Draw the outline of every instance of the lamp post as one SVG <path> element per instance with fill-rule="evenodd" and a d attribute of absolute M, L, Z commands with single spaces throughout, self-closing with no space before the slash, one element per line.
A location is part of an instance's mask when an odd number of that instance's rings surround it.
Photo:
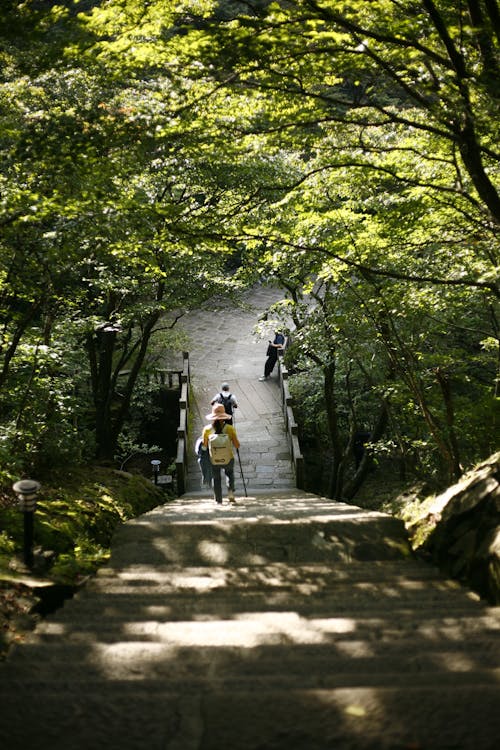
<path fill-rule="evenodd" d="M 13 484 L 13 489 L 17 496 L 20 509 L 23 513 L 24 518 L 23 522 L 24 526 L 24 538 L 23 553 L 25 565 L 30 568 L 33 566 L 33 540 L 34 514 L 38 492 L 41 486 L 39 482 L 29 479 L 23 479 Z"/>
<path fill-rule="evenodd" d="M 153 469 L 154 480 L 154 484 L 157 485 L 158 483 L 159 468 L 161 463 L 161 461 L 157 459 L 154 459 L 150 461 Z"/>

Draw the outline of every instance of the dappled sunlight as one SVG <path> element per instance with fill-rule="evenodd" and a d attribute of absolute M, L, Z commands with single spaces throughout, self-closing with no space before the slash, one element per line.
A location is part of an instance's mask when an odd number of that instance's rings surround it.
<path fill-rule="evenodd" d="M 220 543 L 202 540 L 198 545 L 198 550 L 202 559 L 217 564 L 222 565 L 227 562 L 229 554 L 227 549 Z"/>
<path fill-rule="evenodd" d="M 476 724 L 487 721 L 498 693 L 500 666 L 498 615 L 437 571 L 406 554 L 404 528 L 383 516 L 364 516 L 355 509 L 326 507 L 306 518 L 309 500 L 299 503 L 297 518 L 282 496 L 275 516 L 260 503 L 258 507 L 217 510 L 213 507 L 158 509 L 149 523 L 129 523 L 120 529 L 109 564 L 51 621 L 24 648 L 13 679 L 17 681 L 37 662 L 45 685 L 80 685 L 92 699 L 94 686 L 127 705 L 124 716 L 133 719 L 140 703 L 142 717 L 156 712 L 161 740 L 154 747 L 200 747 L 217 735 L 219 747 L 342 749 L 367 750 L 367 737 L 391 737 L 391 748 L 430 750 L 427 718 L 437 716 L 433 726 L 451 726 L 459 715 L 467 716 L 465 728 L 473 736 L 468 711 L 472 699 Z M 173 728 L 173 745 L 164 733 L 166 723 Z M 94 705 L 86 708 L 84 721 L 96 714 Z M 238 722 L 245 734 L 245 745 L 240 745 Z"/>
<path fill-rule="evenodd" d="M 478 659 L 477 654 L 474 658 L 473 654 L 467 653 L 463 650 L 451 650 L 447 649 L 443 653 L 431 654 L 431 658 L 437 670 L 441 671 L 444 670 L 451 672 L 470 672 L 478 668 L 483 661 L 483 666 L 489 666 L 489 660 L 484 658 Z"/>
<path fill-rule="evenodd" d="M 100 673 L 104 677 L 111 680 L 138 679 L 146 679 L 155 674 L 155 667 L 159 662 L 164 663 L 175 656 L 175 648 L 167 649 L 163 643 L 147 643 L 132 641 L 124 641 L 110 644 L 95 644 L 90 647 L 89 661 Z"/>
<path fill-rule="evenodd" d="M 355 630 L 357 623 L 346 618 L 337 618 L 309 620 L 293 612 L 268 612 L 234 614 L 231 620 L 207 620 L 170 622 L 144 621 L 125 623 L 120 631 L 120 639 L 116 638 L 110 643 L 95 644 L 92 638 L 88 639 L 87 663 L 109 679 L 147 679 L 159 672 L 166 673 L 171 669 L 181 673 L 189 662 L 189 673 L 198 673 L 201 665 L 212 664 L 212 677 L 217 677 L 217 663 L 226 664 L 226 655 L 231 654 L 231 661 L 234 666 L 250 657 L 255 668 L 259 669 L 259 663 L 265 664 L 268 658 L 276 658 L 269 649 L 279 648 L 285 662 L 294 646 L 320 646 L 331 643 L 331 635 L 349 633 Z"/>
<path fill-rule="evenodd" d="M 158 537 L 152 541 L 152 549 L 158 551 L 160 558 L 164 558 L 164 560 L 173 563 L 182 563 L 182 550 L 175 544 L 173 539 L 168 540 L 163 537 Z"/>
<path fill-rule="evenodd" d="M 59 622 L 47 622 L 44 626 L 44 633 L 53 636 L 64 636 L 67 632 L 69 628 L 68 624 Z"/>
<path fill-rule="evenodd" d="M 330 623 L 330 627 L 321 627 L 321 621 L 310 621 L 294 612 L 259 612 L 251 614 L 245 613 L 233 615 L 231 619 L 221 620 L 198 620 L 163 623 L 157 623 L 150 633 L 159 641 L 174 647 L 208 647 L 217 646 L 230 647 L 237 646 L 243 649 L 252 649 L 262 645 L 281 643 L 285 644 L 324 643 L 326 635 L 337 632 L 346 632 L 347 621 L 343 620 L 337 628 L 334 623 Z M 123 630 L 124 636 L 140 633 L 144 635 L 143 624 L 138 625 L 128 623 Z"/>
<path fill-rule="evenodd" d="M 250 668 L 256 680 L 260 674 L 280 685 L 289 669 L 293 675 L 299 665 L 308 664 L 307 672 L 300 666 L 302 687 L 336 685 L 341 686 L 352 672 L 374 676 L 392 672 L 394 659 L 410 681 L 421 680 L 421 674 L 474 674 L 477 670 L 494 664 L 499 656 L 465 646 L 467 632 L 462 628 L 460 642 L 456 642 L 461 624 L 456 621 L 453 640 L 449 641 L 438 631 L 421 642 L 418 650 L 414 651 L 407 637 L 419 631 L 409 618 L 405 627 L 400 623 L 391 623 L 391 616 L 375 618 L 356 617 L 306 617 L 293 610 L 239 611 L 235 608 L 224 617 L 210 617 L 201 610 L 191 619 L 165 620 L 139 618 L 123 623 L 107 642 L 96 643 L 93 631 L 72 632 L 71 642 L 86 649 L 85 661 L 90 672 L 97 672 L 108 680 L 147 680 L 159 675 L 170 680 L 173 675 L 187 682 L 209 679 L 224 683 Z M 53 637 L 66 637 L 66 628 L 60 623 L 45 631 Z M 495 680 L 500 680 L 500 664 L 498 664 Z"/>

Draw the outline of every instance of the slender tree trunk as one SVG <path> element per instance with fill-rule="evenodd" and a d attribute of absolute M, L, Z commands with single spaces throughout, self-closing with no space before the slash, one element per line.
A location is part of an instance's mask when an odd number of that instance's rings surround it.
<path fill-rule="evenodd" d="M 329 498 L 338 499 L 342 492 L 343 478 L 344 471 L 343 464 L 343 452 L 339 433 L 337 409 L 336 388 L 335 378 L 336 372 L 336 364 L 333 358 L 329 363 L 323 366 L 324 390 L 325 403 L 329 435 L 332 448 L 332 462 L 327 493 Z"/>
<path fill-rule="evenodd" d="M 125 386 L 121 391 L 119 404 L 115 399 L 117 382 L 123 359 L 115 363 L 118 332 L 111 326 L 98 330 L 88 341 L 87 345 L 91 374 L 91 380 L 94 399 L 95 418 L 96 456 L 101 461 L 112 461 L 116 452 L 118 439 L 128 414 L 135 385 L 145 359 L 153 330 L 160 316 L 160 312 L 153 312 L 142 328 L 139 345 L 134 353 L 134 361 L 126 380 Z"/>
<path fill-rule="evenodd" d="M 343 494 L 346 499 L 352 499 L 361 487 L 372 466 L 372 458 L 366 450 L 360 464 L 352 479 L 345 485 Z M 389 411 L 387 403 L 384 400 L 381 405 L 380 411 L 377 419 L 371 434 L 370 441 L 375 442 L 383 437 L 386 430 L 389 418 Z"/>
<path fill-rule="evenodd" d="M 460 461 L 458 440 L 457 439 L 454 427 L 454 412 L 450 381 L 449 376 L 438 367 L 436 370 L 436 377 L 440 387 L 445 406 L 447 430 L 448 430 L 448 440 L 453 468 L 453 479 L 458 480 L 464 471 Z"/>
<path fill-rule="evenodd" d="M 111 380 L 113 364 L 113 358 L 116 342 L 117 331 L 103 328 L 97 331 L 89 344 L 89 358 L 91 365 L 91 376 L 94 400 L 95 416 L 96 457 L 102 460 L 112 460 L 114 453 L 112 430 L 112 416 L 111 411 L 113 394 L 111 387 Z"/>
<path fill-rule="evenodd" d="M 42 307 L 42 301 L 40 300 L 32 305 L 20 321 L 11 336 L 7 333 L 7 337 L 11 339 L 7 347 L 0 346 L 0 356 L 3 352 L 3 364 L 0 373 L 0 389 L 5 384 L 8 377 L 10 364 L 15 354 L 22 337 L 30 324 Z"/>
<path fill-rule="evenodd" d="M 142 330 L 140 345 L 136 354 L 133 365 L 128 375 L 119 405 L 112 416 L 110 435 L 111 445 L 114 454 L 116 450 L 118 439 L 128 414 L 133 393 L 137 380 L 145 360 L 148 350 L 150 339 L 160 315 L 159 311 L 151 314 Z M 115 392 L 116 384 L 119 372 L 117 367 L 114 374 L 112 384 L 112 391 Z"/>

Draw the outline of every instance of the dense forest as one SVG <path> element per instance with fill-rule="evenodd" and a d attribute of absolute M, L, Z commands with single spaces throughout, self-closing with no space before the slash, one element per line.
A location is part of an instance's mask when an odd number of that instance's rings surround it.
<path fill-rule="evenodd" d="M 63 466 L 115 460 L 136 439 L 126 418 L 136 404 L 148 402 L 148 374 L 162 351 L 183 349 L 175 328 L 183 313 L 219 294 L 233 295 L 262 280 L 280 283 L 285 295 L 268 315 L 286 325 L 291 340 L 286 355 L 304 447 L 325 466 L 322 489 L 332 498 L 353 497 L 374 461 L 391 460 L 404 478 L 419 477 L 443 486 L 497 449 L 500 353 L 498 261 L 500 212 L 500 8 L 497 0 L 248 0 L 58 0 L 3 0 L 0 10 L 0 408 L 0 483 L 5 487 L 26 473 L 40 477 Z M 367 451 L 354 472 L 352 454 L 359 433 L 366 433 Z"/>

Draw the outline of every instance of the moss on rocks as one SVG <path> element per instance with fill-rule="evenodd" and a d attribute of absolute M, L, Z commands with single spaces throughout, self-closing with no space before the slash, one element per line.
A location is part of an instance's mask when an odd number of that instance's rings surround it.
<path fill-rule="evenodd" d="M 139 515 L 164 502 L 168 499 L 164 492 L 143 476 L 96 466 L 73 469 L 66 474 L 54 475 L 43 482 L 34 516 L 34 546 L 35 556 L 34 569 L 36 573 L 49 575 L 52 580 L 77 585 L 80 579 L 92 572 L 107 559 L 112 536 L 117 525 Z M 9 503 L 4 503 L 0 509 L 0 524 L 2 528 L 0 539 L 0 580 L 10 580 L 18 570 L 21 576 L 26 576 L 19 559 L 23 554 L 23 518 L 14 499 Z"/>
<path fill-rule="evenodd" d="M 462 582 L 493 604 L 500 604 L 500 451 L 480 464 L 437 497 L 429 498 L 421 505 L 420 514 L 409 526 L 413 547 L 423 553 L 448 574 Z"/>

